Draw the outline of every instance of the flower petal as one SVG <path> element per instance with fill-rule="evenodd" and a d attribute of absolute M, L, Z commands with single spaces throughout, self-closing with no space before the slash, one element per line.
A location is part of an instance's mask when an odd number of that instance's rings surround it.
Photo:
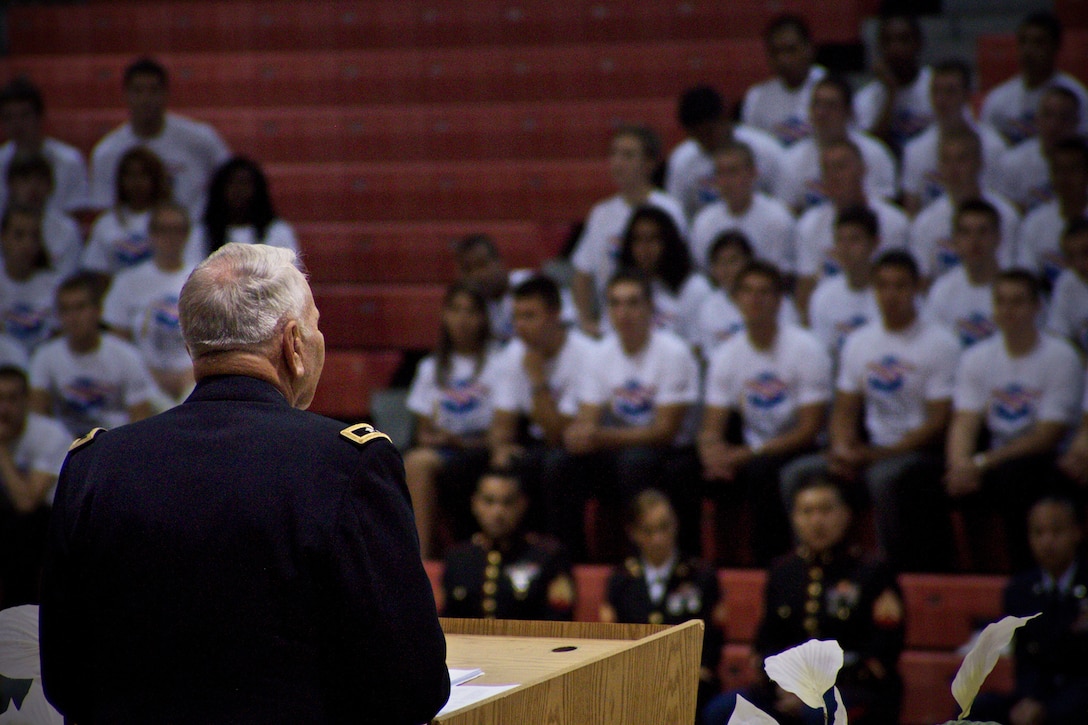
<path fill-rule="evenodd" d="M 848 725 L 848 720 L 846 707 L 843 702 L 839 689 L 835 686 L 834 691 L 834 697 L 836 704 L 836 710 L 833 725 Z"/>
<path fill-rule="evenodd" d="M 960 719 L 965 718 L 969 713 L 972 705 L 984 681 L 995 665 L 1002 650 L 1008 645 L 1017 629 L 1039 614 L 1026 617 L 1018 617 L 1008 616 L 997 622 L 987 626 L 979 636 L 974 647 L 967 654 L 953 681 L 951 688 L 953 696 L 962 709 Z"/>
<path fill-rule="evenodd" d="M 824 694 L 834 686 L 838 672 L 843 665 L 844 655 L 842 648 L 836 641 L 812 640 L 765 660 L 765 669 L 769 677 L 785 690 L 794 694 L 810 707 L 817 709 L 824 709 Z"/>
<path fill-rule="evenodd" d="M 777 721 L 739 695 L 736 698 L 736 702 L 733 713 L 726 725 L 778 725 Z"/>

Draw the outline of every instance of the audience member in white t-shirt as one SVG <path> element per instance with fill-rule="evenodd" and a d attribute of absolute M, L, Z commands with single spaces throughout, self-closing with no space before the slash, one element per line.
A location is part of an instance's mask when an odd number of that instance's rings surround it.
<path fill-rule="evenodd" d="M 1083 400 L 1081 404 L 1081 422 L 1067 450 L 1058 460 L 1058 467 L 1067 479 L 1082 487 L 1088 486 L 1088 374 L 1086 374 L 1084 385 L 1085 391 Z"/>
<path fill-rule="evenodd" d="M 168 73 L 161 64 L 149 58 L 141 58 L 129 65 L 124 72 L 123 87 L 130 120 L 106 135 L 93 149 L 91 161 L 91 203 L 98 208 L 108 208 L 115 204 L 115 179 L 119 158 L 129 149 L 138 145 L 146 146 L 161 158 L 170 174 L 173 198 L 189 210 L 191 219 L 199 219 L 204 210 L 207 185 L 215 169 L 229 158 L 229 150 L 216 131 L 208 124 L 167 112 L 168 88 Z"/>
<path fill-rule="evenodd" d="M 81 268 L 112 275 L 150 259 L 152 252 L 148 231 L 151 209 L 157 204 L 167 201 L 171 198 L 168 178 L 162 161 L 151 151 L 143 147 L 136 147 L 124 153 L 118 165 L 116 204 L 101 213 L 92 225 L 86 246 L 82 252 Z"/>
<path fill-rule="evenodd" d="M 1070 342 L 1084 354 L 1088 354 L 1088 218 L 1079 218 L 1069 224 L 1062 236 L 1061 248 L 1067 267 L 1058 277 L 1049 306 L 1047 328 L 1049 332 Z"/>
<path fill-rule="evenodd" d="M 62 336 L 40 345 L 31 358 L 29 375 L 31 410 L 43 415 L 53 415 L 62 422 L 74 437 L 84 436 L 96 426 L 108 429 L 146 418 L 153 413 L 151 402 L 155 387 L 138 351 L 130 344 L 101 329 L 101 279 L 97 273 L 82 272 L 65 280 L 57 289 L 56 306 Z"/>
<path fill-rule="evenodd" d="M 893 567 L 902 570 L 939 570 L 947 567 L 950 539 L 948 518 L 940 515 L 944 494 L 940 484 L 941 462 L 940 449 L 949 421 L 954 374 L 961 347 L 949 331 L 921 319 L 915 305 L 922 281 L 914 259 L 904 249 L 884 252 L 873 265 L 873 285 L 881 318 L 850 334 L 842 351 L 829 426 L 830 448 L 826 454 L 798 459 L 782 470 L 782 494 L 786 502 L 802 479 L 823 468 L 847 480 L 864 481 L 872 501 L 878 541 Z"/>
<path fill-rule="evenodd" d="M 414 447 L 404 455 L 406 480 L 412 500 L 423 557 L 435 556 L 432 531 L 440 500 L 450 505 L 442 507 L 453 519 L 454 528 L 471 529 L 474 525 L 469 508 L 469 499 L 476 482 L 489 462 L 488 433 L 493 417 L 493 397 L 501 364 L 499 349 L 492 345 L 485 298 L 474 286 L 459 281 L 448 288 L 442 304 L 439 338 L 435 351 L 420 362 L 410 388 L 406 404 L 416 421 Z M 461 530 L 456 530 L 455 541 L 468 536 Z"/>
<path fill-rule="evenodd" d="M 928 321 L 938 323 L 956 335 L 963 347 L 967 348 L 993 335 L 996 329 L 993 313 L 993 285 L 1001 270 L 996 251 L 1000 242 L 1000 217 L 995 208 L 983 199 L 965 200 L 955 213 L 952 247 L 961 263 L 933 283 L 926 301 L 923 315 Z"/>
<path fill-rule="evenodd" d="M 182 336 L 178 312 L 178 305 L 181 289 L 193 268 L 184 259 L 185 246 L 190 234 L 190 225 L 186 209 L 172 202 L 163 202 L 152 210 L 149 224 L 150 240 L 153 256 L 149 260 L 119 273 L 113 281 L 104 301 L 103 319 L 120 337 L 134 343 L 162 394 L 154 407 L 161 410 L 179 404 L 191 390 L 194 384 L 191 361 Z"/>
<path fill-rule="evenodd" d="M 892 13 L 881 16 L 878 24 L 877 41 L 879 57 L 872 70 L 874 79 L 860 89 L 854 99 L 855 116 L 859 127 L 883 141 L 889 148 L 901 152 L 907 142 L 925 129 L 934 118 L 930 95 L 931 69 L 927 66 L 921 66 L 919 60 L 924 40 L 921 26 L 915 14 Z"/>
<path fill-rule="evenodd" d="M 877 319 L 879 314 L 870 280 L 873 257 L 880 245 L 879 222 L 877 216 L 867 207 L 856 206 L 843 209 L 836 217 L 833 254 L 840 266 L 841 273 L 823 278 L 813 292 L 809 306 L 810 330 L 823 344 L 837 366 L 838 357 L 846 338 L 855 330 Z"/>
<path fill-rule="evenodd" d="M 682 235 L 686 235 L 687 227 L 683 211 L 678 201 L 652 185 L 652 177 L 660 156 L 660 140 L 652 128 L 636 125 L 625 125 L 616 130 L 611 140 L 608 164 L 611 176 L 618 190 L 617 194 L 595 205 L 587 218 L 583 232 L 574 249 L 571 259 L 574 270 L 571 288 L 581 329 L 593 338 L 602 334 L 601 312 L 608 280 L 615 272 L 622 236 L 635 208 L 646 204 L 662 208 L 673 217 Z"/>
<path fill-rule="evenodd" d="M 810 333 L 796 326 L 779 326 L 780 308 L 784 299 L 785 280 L 772 264 L 756 261 L 743 268 L 736 282 L 735 295 L 746 329 L 712 352 L 707 376 L 702 424 L 697 441 L 705 492 L 723 504 L 747 501 L 754 517 L 752 546 L 757 565 L 763 566 L 790 548 L 789 526 L 778 492 L 779 470 L 792 459 L 815 448 L 831 395 L 831 359 L 819 341 Z M 735 414 L 741 418 L 741 440 L 727 439 L 729 417 Z"/>
<path fill-rule="evenodd" d="M 565 429 L 563 439 L 566 454 L 550 459 L 543 486 L 549 530 L 571 548 L 577 558 L 584 551 L 583 508 L 588 497 L 599 496 L 609 512 L 616 515 L 637 492 L 652 487 L 670 492 L 679 512 L 691 513 L 690 502 L 695 500 L 680 471 L 693 468 L 694 455 L 683 447 L 691 445 L 690 413 L 699 396 L 699 372 L 696 360 L 684 340 L 653 325 L 653 291 L 649 280 L 635 270 L 619 270 L 607 287 L 608 311 L 613 332 L 600 343 L 595 358 L 586 365 L 575 420 Z"/>
<path fill-rule="evenodd" d="M 41 230 L 44 244 L 49 256 L 51 266 L 62 278 L 77 269 L 83 244 L 82 233 L 77 222 L 69 215 L 58 208 L 47 203 L 53 186 L 52 170 L 46 158 L 40 154 L 18 155 L 11 160 L 7 168 L 8 204 L 35 211 L 41 217 Z"/>
<path fill-rule="evenodd" d="M 809 117 L 810 99 L 813 87 L 826 73 L 824 67 L 814 64 L 815 50 L 807 23 L 801 17 L 794 15 L 782 15 L 771 21 L 763 35 L 768 58 L 774 77 L 748 88 L 743 101 L 741 119 L 746 124 L 771 133 L 783 144 L 789 145 L 810 134 Z"/>
<path fill-rule="evenodd" d="M 1003 272 L 993 286 L 993 305 L 999 334 L 963 354 L 957 373 L 953 418 L 948 433 L 945 484 L 950 497 L 961 500 L 975 545 L 992 538 L 985 521 L 974 516 L 981 505 L 994 507 L 1003 514 L 1013 572 L 1030 566 L 1024 515 L 1034 499 L 1057 483 L 1056 458 L 1062 441 L 1078 420 L 1084 372 L 1080 359 L 1068 341 L 1040 333 L 1035 325 L 1042 305 L 1040 285 L 1036 277 L 1021 269 Z M 980 453 L 977 445 L 983 428 L 989 433 L 989 446 Z"/>
<path fill-rule="evenodd" d="M 83 156 L 79 150 L 55 138 L 45 136 L 43 128 L 44 101 L 39 89 L 24 77 L 14 79 L 0 90 L 0 126 L 7 141 L 0 148 L 0 210 L 7 205 L 6 167 L 15 155 L 40 154 L 46 158 L 52 170 L 53 188 L 47 203 L 67 214 L 87 207 L 88 187 L 87 169 Z"/>
<path fill-rule="evenodd" d="M 695 217 L 689 237 L 689 244 L 695 264 L 706 271 L 709 264 L 709 252 L 711 244 L 722 232 L 732 229 L 739 230 L 756 245 L 754 252 L 757 257 L 771 262 L 785 273 L 791 273 L 794 266 L 794 230 L 796 221 L 788 209 L 777 200 L 757 190 L 757 170 L 755 157 L 751 148 L 744 143 L 734 142 L 719 147 L 714 154 L 715 181 L 720 199 L 708 205 Z"/>
<path fill-rule="evenodd" d="M 202 217 L 202 229 L 205 246 L 195 258 L 191 255 L 189 261 L 196 264 L 225 244 L 232 242 L 253 244 L 259 243 L 286 248 L 298 253 L 299 247 L 293 228 L 276 215 L 266 175 L 257 163 L 245 157 L 236 156 L 217 168 L 209 183 L 207 204 Z"/>
<path fill-rule="evenodd" d="M 784 150 L 780 142 L 771 134 L 751 126 L 733 124 L 726 117 L 723 98 L 709 86 L 698 86 L 685 92 L 679 101 L 678 118 L 688 137 L 671 152 L 666 164 L 664 185 L 667 193 L 680 202 L 688 219 L 692 220 L 700 210 L 718 198 L 715 180 L 714 155 L 717 148 L 737 142 L 747 144 L 752 151 L 757 185 L 761 191 L 773 195 L 777 190 L 781 162 Z"/>
<path fill-rule="evenodd" d="M 813 134 L 791 146 L 786 152 L 783 161 L 779 199 L 792 209 L 803 210 L 825 200 L 825 192 L 821 183 L 821 153 L 830 144 L 849 140 L 858 147 L 865 164 L 864 188 L 870 196 L 888 199 L 896 198 L 898 191 L 896 162 L 887 146 L 872 136 L 851 127 L 852 113 L 852 91 L 848 82 L 841 77 L 829 76 L 816 83 L 812 94 L 810 115 Z"/>
<path fill-rule="evenodd" d="M 948 136 L 971 131 L 978 135 L 981 146 L 980 156 L 981 160 L 979 183 L 983 188 L 992 189 L 1002 188 L 1000 160 L 1008 147 L 1001 134 L 988 124 L 975 122 L 970 109 L 970 96 L 972 85 L 971 69 L 964 61 L 948 60 L 934 66 L 929 90 L 935 119 L 927 129 L 909 142 L 904 148 L 902 164 L 902 186 L 904 207 L 912 216 L 941 196 L 945 189 L 945 182 L 939 171 L 939 146 Z"/>
<path fill-rule="evenodd" d="M 910 250 L 918 263 L 924 278 L 931 282 L 957 266 L 960 261 L 952 243 L 954 216 L 959 205 L 967 200 L 981 199 L 993 206 L 1000 216 L 1000 239 L 997 255 L 1002 268 L 1010 268 L 1015 262 L 1017 236 L 1019 232 L 1020 217 L 1014 205 L 999 194 L 981 186 L 982 149 L 979 136 L 969 128 L 947 131 L 941 137 L 938 149 L 938 170 L 944 193 L 924 208 L 910 226 Z"/>
<path fill-rule="evenodd" d="M 689 251 L 670 215 L 657 207 L 643 206 L 635 210 L 624 234 L 618 261 L 620 269 L 636 269 L 649 279 L 653 289 L 654 323 L 657 328 L 668 330 L 685 339 L 690 338 L 694 329 L 699 306 L 712 290 L 711 284 L 703 274 L 694 269 Z"/>
<path fill-rule="evenodd" d="M 991 90 L 984 99 L 981 112 L 981 120 L 994 126 L 1013 144 L 1017 144 L 1037 134 L 1036 115 L 1042 94 L 1049 87 L 1060 86 L 1071 90 L 1078 99 L 1081 112 L 1080 133 L 1088 133 L 1088 93 L 1080 82 L 1071 75 L 1057 70 L 1057 61 L 1063 34 L 1061 23 L 1055 15 L 1045 11 L 1031 14 L 1024 19 L 1017 30 L 1019 73 Z"/>
<path fill-rule="evenodd" d="M 863 183 L 865 168 L 863 157 L 857 146 L 850 139 L 830 143 L 821 150 L 820 159 L 822 180 L 821 185 L 829 201 L 807 210 L 798 221 L 796 236 L 797 282 L 795 290 L 798 308 L 803 319 L 807 320 L 809 298 L 820 278 L 838 273 L 838 264 L 831 254 L 834 243 L 834 223 L 840 210 L 853 206 L 867 206 L 877 215 L 881 239 L 880 250 L 908 247 L 909 220 L 899 208 L 884 199 L 866 193 Z"/>
<path fill-rule="evenodd" d="M 52 334 L 55 323 L 54 309 L 56 289 L 61 280 L 52 267 L 42 239 L 40 214 L 36 211 L 10 205 L 4 210 L 0 226 L 0 257 L 3 267 L 0 271 L 0 324 L 3 334 L 18 342 L 27 355 Z"/>
<path fill-rule="evenodd" d="M 1017 246 L 1017 264 L 1043 277 L 1047 283 L 1053 285 L 1066 265 L 1060 246 L 1061 235 L 1069 224 L 1088 215 L 1088 142 L 1078 138 L 1070 138 L 1056 144 L 1050 158 L 1050 176 L 1055 195 L 1053 200 L 1036 208 L 1023 219 Z"/>
<path fill-rule="evenodd" d="M 1054 192 L 1051 182 L 1049 165 L 1055 146 L 1063 140 L 1076 137 L 1078 121 L 1078 107 L 1076 95 L 1064 87 L 1054 86 L 1045 90 L 1040 101 L 1037 119 L 1038 134 L 1009 149 L 1002 157 L 1001 170 L 1004 185 L 1001 190 L 1014 202 L 1027 212 L 1052 199 Z"/>

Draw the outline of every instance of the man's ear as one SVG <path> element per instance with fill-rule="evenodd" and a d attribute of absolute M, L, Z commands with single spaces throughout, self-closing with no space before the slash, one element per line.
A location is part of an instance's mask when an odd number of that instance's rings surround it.
<path fill-rule="evenodd" d="M 287 369 L 294 378 L 300 377 L 304 372 L 304 359 L 302 355 L 302 344 L 301 333 L 297 321 L 291 320 L 286 323 L 281 334 L 282 355 Z"/>

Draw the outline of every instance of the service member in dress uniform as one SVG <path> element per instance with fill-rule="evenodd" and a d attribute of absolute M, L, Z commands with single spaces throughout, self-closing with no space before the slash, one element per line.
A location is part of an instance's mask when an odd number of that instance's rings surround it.
<path fill-rule="evenodd" d="M 753 645 L 753 667 L 764 680 L 741 695 L 785 724 L 809 722 L 814 712 L 765 678 L 763 660 L 812 639 L 837 640 L 846 654 L 837 682 L 852 724 L 886 725 L 897 721 L 902 689 L 896 665 L 904 643 L 904 605 L 894 574 L 881 562 L 864 556 L 845 542 L 852 514 L 838 485 L 822 473 L 804 479 L 792 498 L 791 521 L 798 544 L 796 551 L 777 560 L 769 570 L 764 593 L 764 614 Z M 738 693 L 729 693 L 713 701 L 707 711 L 707 723 L 726 723 Z"/>
<path fill-rule="evenodd" d="M 489 471 L 479 481 L 471 502 L 471 510 L 481 529 L 469 541 L 453 548 L 446 558 L 443 576 L 444 615 L 449 617 L 536 620 L 571 620 L 575 595 L 570 560 L 564 548 L 552 537 L 524 531 L 522 525 L 528 506 L 528 498 L 518 477 L 509 471 Z"/>
<path fill-rule="evenodd" d="M 1083 538 L 1083 528 L 1077 506 L 1067 497 L 1048 496 L 1037 502 L 1028 513 L 1028 535 L 1030 547 L 1037 566 L 1013 578 L 1005 589 L 1005 614 L 1017 616 L 1041 615 L 1017 631 L 1015 638 L 1015 688 L 1010 696 L 981 696 L 972 709 L 971 719 L 993 720 L 1011 725 L 1081 725 L 1088 716 L 1088 601 L 1088 561 L 1077 553 Z"/>
<path fill-rule="evenodd" d="M 599 617 L 602 622 L 677 624 L 693 619 L 702 619 L 705 625 L 698 699 L 699 710 L 719 690 L 718 671 L 724 640 L 722 627 L 724 614 L 716 572 L 698 559 L 683 557 L 677 545 L 678 528 L 677 517 L 667 496 L 656 489 L 647 489 L 635 496 L 631 503 L 627 533 L 638 553 L 613 570 L 607 582 L 606 599 L 600 606 Z"/>

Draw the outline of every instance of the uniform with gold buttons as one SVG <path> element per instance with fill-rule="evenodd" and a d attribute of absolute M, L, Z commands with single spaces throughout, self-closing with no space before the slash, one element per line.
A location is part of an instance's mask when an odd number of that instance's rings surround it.
<path fill-rule="evenodd" d="M 443 576 L 444 604 L 443 614 L 448 617 L 538 620 L 571 620 L 575 595 L 569 556 L 555 538 L 533 533 L 520 534 L 501 542 L 494 542 L 482 533 L 476 533 L 471 540 L 452 549 L 446 558 Z"/>

